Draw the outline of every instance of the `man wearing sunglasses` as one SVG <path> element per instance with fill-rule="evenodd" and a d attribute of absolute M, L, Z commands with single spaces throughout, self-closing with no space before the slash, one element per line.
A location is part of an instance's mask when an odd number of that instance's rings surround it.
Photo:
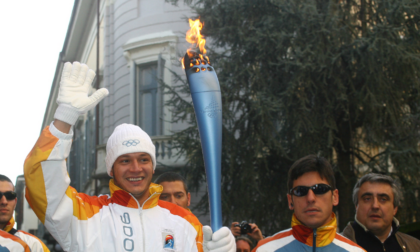
<path fill-rule="evenodd" d="M 19 237 L 23 241 L 29 246 L 32 252 L 44 252 L 49 250 L 42 241 L 37 238 L 37 237 L 23 231 L 14 229 L 13 227 L 15 223 L 13 216 L 14 211 L 17 203 L 17 196 L 14 190 L 14 186 L 11 180 L 7 176 L 0 174 L 0 230 L 7 232 L 12 235 Z"/>
<path fill-rule="evenodd" d="M 331 166 L 325 158 L 314 155 L 308 155 L 296 161 L 289 170 L 288 177 L 288 194 L 287 194 L 289 209 L 294 211 L 291 223 L 292 228 L 280 232 L 259 242 L 253 252 L 311 251 L 324 252 L 330 251 L 341 252 L 349 251 L 356 252 L 366 251 L 346 238 L 336 233 L 337 223 L 335 215 L 332 210 L 339 202 L 339 195 L 335 185 L 335 180 L 333 171 Z"/>
<path fill-rule="evenodd" d="M 349 223 L 343 231 L 344 235 L 365 249 L 370 252 L 382 251 L 403 252 L 407 252 L 420 251 L 420 241 L 412 236 L 399 232 L 399 221 L 394 217 L 401 203 L 402 193 L 396 181 L 390 176 L 380 174 L 370 173 L 360 178 L 353 189 L 353 199 L 356 209 L 355 221 Z"/>

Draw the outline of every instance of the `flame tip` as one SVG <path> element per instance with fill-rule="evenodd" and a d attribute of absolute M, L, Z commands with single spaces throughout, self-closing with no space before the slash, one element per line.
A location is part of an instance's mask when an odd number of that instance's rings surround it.
<path fill-rule="evenodd" d="M 206 41 L 203 37 L 201 33 L 201 32 L 203 25 L 200 21 L 200 19 L 196 19 L 196 20 L 189 19 L 190 30 L 188 30 L 186 35 L 186 39 L 189 43 L 197 45 L 194 47 L 198 47 L 200 51 L 204 54 L 206 53 L 205 45 Z"/>

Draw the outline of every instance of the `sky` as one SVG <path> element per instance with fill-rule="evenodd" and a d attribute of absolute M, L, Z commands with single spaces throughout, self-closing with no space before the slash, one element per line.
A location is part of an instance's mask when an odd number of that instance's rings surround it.
<path fill-rule="evenodd" d="M 62 50 L 73 7 L 74 0 L 43 0 L 39 1 L 29 0 L 21 0 L 19 1 L 3 1 L 0 10 L 0 76 L 1 80 L 0 87 L 0 113 L 1 117 L 0 130 L 0 159 L 3 163 L 0 167 L 0 174 L 7 175 L 15 184 L 17 176 L 23 174 L 23 167 L 25 158 L 32 148 L 40 134 L 43 119 L 59 55 Z"/>

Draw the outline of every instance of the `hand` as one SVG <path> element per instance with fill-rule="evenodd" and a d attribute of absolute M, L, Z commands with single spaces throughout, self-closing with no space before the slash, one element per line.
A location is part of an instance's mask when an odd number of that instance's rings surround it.
<path fill-rule="evenodd" d="M 252 229 L 251 233 L 248 233 L 248 235 L 256 241 L 258 242 L 258 241 L 263 239 L 264 238 L 261 231 L 255 223 L 249 223 L 250 227 L 251 225 L 251 231 Z"/>
<path fill-rule="evenodd" d="M 92 95 L 88 96 L 91 89 L 91 84 L 95 76 L 94 70 L 88 69 L 87 65 L 76 62 L 73 63 L 67 62 L 64 66 L 61 79 L 59 92 L 57 100 L 58 107 L 55 113 L 54 118 L 69 124 L 70 125 L 74 125 L 80 115 L 82 115 L 97 105 L 102 99 L 108 95 L 108 91 L 106 88 L 102 88 L 93 93 Z"/>
<path fill-rule="evenodd" d="M 230 229 L 232 233 L 235 237 L 238 236 L 240 236 L 241 235 L 240 228 L 239 226 L 235 226 L 235 225 L 239 225 L 239 222 L 232 222 Z"/>
<path fill-rule="evenodd" d="M 235 252 L 236 250 L 236 246 L 235 239 L 230 231 L 227 227 L 223 227 L 217 231 L 213 233 L 213 232 L 210 226 L 203 226 L 203 248 L 204 252 Z"/>

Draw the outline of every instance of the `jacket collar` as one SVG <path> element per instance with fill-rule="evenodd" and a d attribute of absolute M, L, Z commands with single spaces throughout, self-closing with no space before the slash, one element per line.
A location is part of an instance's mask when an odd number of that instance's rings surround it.
<path fill-rule="evenodd" d="M 337 225 L 336 218 L 334 213 L 330 216 L 332 217 L 330 221 L 325 225 L 316 229 L 316 247 L 323 247 L 329 245 L 334 240 L 336 233 Z M 308 227 L 304 225 L 296 218 L 295 214 L 293 214 L 291 225 L 292 225 L 292 232 L 294 237 L 300 242 L 305 244 L 309 246 L 313 246 L 313 237 L 314 229 Z"/>
<path fill-rule="evenodd" d="M 128 192 L 115 185 L 114 179 L 110 179 L 109 186 L 111 194 L 111 202 L 127 207 L 134 208 L 139 208 L 138 201 Z M 160 185 L 152 183 L 149 186 L 149 192 L 150 196 L 143 204 L 143 206 L 139 206 L 143 209 L 147 209 L 155 207 L 158 203 L 159 197 L 163 189 L 164 188 Z"/>
<path fill-rule="evenodd" d="M 398 230 L 400 227 L 399 220 L 394 217 L 393 216 L 392 229 L 392 233 L 390 234 L 395 234 Z M 356 214 L 354 218 L 356 223 L 366 232 L 370 232 L 362 223 L 357 220 L 357 216 Z"/>
<path fill-rule="evenodd" d="M 13 217 L 12 215 L 12 217 L 6 225 L 3 230 L 6 232 L 9 232 L 12 228 L 13 230 L 14 223 L 15 225 L 15 221 Z"/>

